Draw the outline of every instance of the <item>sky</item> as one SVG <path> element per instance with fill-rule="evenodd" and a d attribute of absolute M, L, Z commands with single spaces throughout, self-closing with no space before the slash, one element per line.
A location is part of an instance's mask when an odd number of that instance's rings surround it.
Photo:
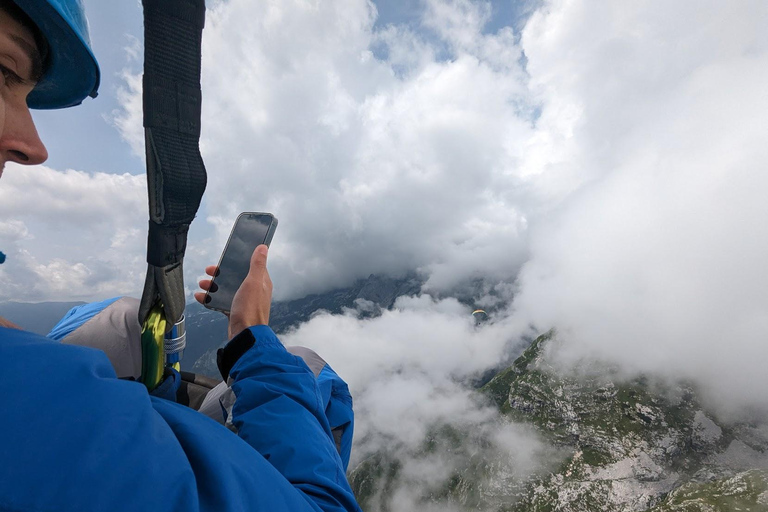
<path fill-rule="evenodd" d="M 354 314 L 312 319 L 287 341 L 314 343 L 338 359 L 346 373 L 373 363 L 375 339 L 389 345 L 387 370 L 413 367 L 428 396 L 452 396 L 452 375 L 488 366 L 523 335 L 557 328 L 564 368 L 585 357 L 607 360 L 628 370 L 696 380 L 724 411 L 746 407 L 768 410 L 768 397 L 753 390 L 768 388 L 768 200 L 768 117 L 768 4 L 760 0 L 648 2 L 423 0 L 414 2 L 210 1 L 203 44 L 203 128 L 201 147 L 210 178 L 204 201 L 191 230 L 185 265 L 190 293 L 205 266 L 216 262 L 236 215 L 245 210 L 272 212 L 281 220 L 268 258 L 277 300 L 344 286 L 371 274 L 401 275 L 417 272 L 426 280 L 422 297 L 402 299 L 393 313 L 363 321 Z M 139 295 L 145 272 L 146 207 L 140 89 L 141 25 L 139 2 L 86 2 L 103 75 L 100 97 L 68 111 L 35 114 L 52 158 L 33 168 L 9 165 L 0 183 L 0 248 L 9 258 L 0 268 L 0 300 L 89 300 L 120 294 Z M 445 296 L 477 280 L 510 302 L 486 331 L 451 338 L 450 350 L 440 352 L 438 334 L 468 312 Z M 374 389 L 362 378 L 352 377 L 357 389 Z M 410 406 L 401 400 L 397 417 L 406 417 Z M 361 396 L 361 404 L 375 403 L 376 393 Z M 478 304 L 491 304 L 490 296 L 477 296 Z M 438 360 L 438 372 L 422 371 Z"/>

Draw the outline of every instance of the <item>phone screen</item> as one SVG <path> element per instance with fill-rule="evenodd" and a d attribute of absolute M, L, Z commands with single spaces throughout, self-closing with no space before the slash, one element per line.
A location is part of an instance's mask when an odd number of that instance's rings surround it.
<path fill-rule="evenodd" d="M 272 214 L 264 213 L 244 212 L 238 216 L 222 255 L 218 267 L 218 273 L 214 278 L 210 289 L 206 295 L 205 304 L 207 308 L 225 312 L 230 312 L 234 295 L 247 275 L 249 270 L 251 257 L 256 247 L 261 244 L 270 245 L 278 221 Z"/>

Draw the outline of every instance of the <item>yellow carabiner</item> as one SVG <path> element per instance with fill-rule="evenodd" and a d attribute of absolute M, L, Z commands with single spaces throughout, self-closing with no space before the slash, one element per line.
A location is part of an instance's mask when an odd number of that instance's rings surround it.
<path fill-rule="evenodd" d="M 164 346 L 164 337 L 166 326 L 166 322 L 161 305 L 154 306 L 144 323 L 141 337 L 142 357 L 142 370 L 140 381 L 151 391 L 161 382 L 164 372 L 165 361 Z"/>

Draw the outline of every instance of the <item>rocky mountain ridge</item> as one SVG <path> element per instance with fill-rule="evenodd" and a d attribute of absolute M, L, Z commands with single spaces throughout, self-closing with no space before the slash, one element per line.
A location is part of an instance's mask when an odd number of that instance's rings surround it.
<path fill-rule="evenodd" d="M 427 506 L 452 510 L 474 510 L 511 512 L 598 511 L 605 512 L 644 511 L 661 512 L 728 511 L 735 510 L 768 511 L 768 423 L 761 421 L 726 422 L 701 404 L 691 383 L 660 383 L 643 376 L 627 382 L 611 366 L 588 362 L 567 376 L 550 363 L 549 355 L 554 335 L 549 333 L 540 337 L 510 366 L 477 391 L 497 406 L 508 421 L 531 426 L 561 454 L 561 462 L 552 470 L 522 477 L 510 473 L 502 461 L 493 460 L 493 454 L 467 459 L 437 486 L 424 490 L 419 500 Z M 364 509 L 370 512 L 397 510 L 387 497 L 400 482 L 401 463 L 392 453 L 381 453 L 367 459 L 351 472 L 351 481 Z M 442 448 L 455 450 L 473 442 L 470 432 L 453 432 L 454 440 L 446 442 L 446 426 L 442 435 Z M 425 448 L 437 441 L 427 439 Z"/>

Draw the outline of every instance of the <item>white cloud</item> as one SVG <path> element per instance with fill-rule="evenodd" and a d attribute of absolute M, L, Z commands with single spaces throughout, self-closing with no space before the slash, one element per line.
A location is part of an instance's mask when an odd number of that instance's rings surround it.
<path fill-rule="evenodd" d="M 4 286 L 0 293 L 0 300 L 85 300 L 127 293 L 139 294 L 146 268 L 144 261 L 145 223 L 139 213 L 146 210 L 146 180 L 145 176 L 119 175 L 99 173 L 92 174 L 71 170 L 60 172 L 44 166 L 27 167 L 9 164 L 0 183 L 0 245 L 9 258 L 0 270 Z"/>
<path fill-rule="evenodd" d="M 30 235 L 26 225 L 22 221 L 12 219 L 0 222 L 0 239 L 13 242 L 27 238 Z"/>
<path fill-rule="evenodd" d="M 486 1 L 456 0 L 443 1 L 437 0 L 428 0 L 424 3 L 426 7 L 423 21 L 424 25 L 436 31 L 442 39 L 462 50 L 475 50 L 485 25 L 490 21 L 491 13 L 491 3 Z"/>
<path fill-rule="evenodd" d="M 117 89 L 117 99 L 121 107 L 112 112 L 108 119 L 120 133 L 122 137 L 129 145 L 133 153 L 140 158 L 145 158 L 142 91 L 142 73 L 137 73 L 126 67 L 120 73 L 125 85 Z M 138 50 L 132 45 L 125 49 L 132 61 L 135 57 L 132 56 Z"/>
<path fill-rule="evenodd" d="M 522 37 L 532 83 L 543 104 L 542 119 L 570 120 L 569 144 L 578 148 L 556 173 L 576 185 L 576 193 L 562 194 L 556 208 L 536 220 L 531 231 L 531 258 L 522 271 L 515 314 L 545 329 L 555 325 L 568 342 L 566 362 L 587 354 L 609 359 L 634 370 L 695 379 L 732 405 L 768 405 L 766 398 L 748 391 L 768 386 L 762 362 L 768 357 L 768 328 L 768 274 L 763 270 L 768 256 L 768 232 L 760 228 L 768 219 L 765 139 L 768 134 L 766 118 L 755 114 L 768 108 L 763 84 L 768 80 L 768 41 L 758 20 L 767 18 L 765 4 L 754 2 L 597 5 L 589 2 L 553 2 L 531 18 Z M 544 173 L 540 183 L 550 186 Z"/>
<path fill-rule="evenodd" d="M 458 46 L 450 60 L 436 60 L 437 51 L 426 38 L 404 27 L 390 26 L 375 32 L 373 6 L 363 0 L 317 4 L 290 2 L 267 6 L 239 0 L 216 4 L 208 19 L 204 39 L 204 129 L 202 146 L 210 176 L 205 210 L 219 233 L 210 250 L 210 261 L 215 261 L 236 213 L 243 210 L 269 210 L 281 219 L 270 261 L 279 299 L 344 285 L 373 273 L 400 274 L 418 269 L 431 276 L 430 286 L 442 290 L 482 274 L 497 279 L 513 277 L 523 258 L 525 218 L 514 197 L 518 179 L 514 164 L 523 154 L 510 140 L 526 141 L 532 134 L 529 118 L 520 115 L 526 92 L 519 63 L 520 51 L 507 31 L 496 35 L 478 35 L 487 13 L 467 18 L 465 10 L 476 8 L 466 3 L 427 7 L 430 14 L 440 6 L 430 25 L 436 29 L 444 19 L 451 23 L 445 38 L 456 38 L 454 31 L 475 35 L 475 43 Z"/>

